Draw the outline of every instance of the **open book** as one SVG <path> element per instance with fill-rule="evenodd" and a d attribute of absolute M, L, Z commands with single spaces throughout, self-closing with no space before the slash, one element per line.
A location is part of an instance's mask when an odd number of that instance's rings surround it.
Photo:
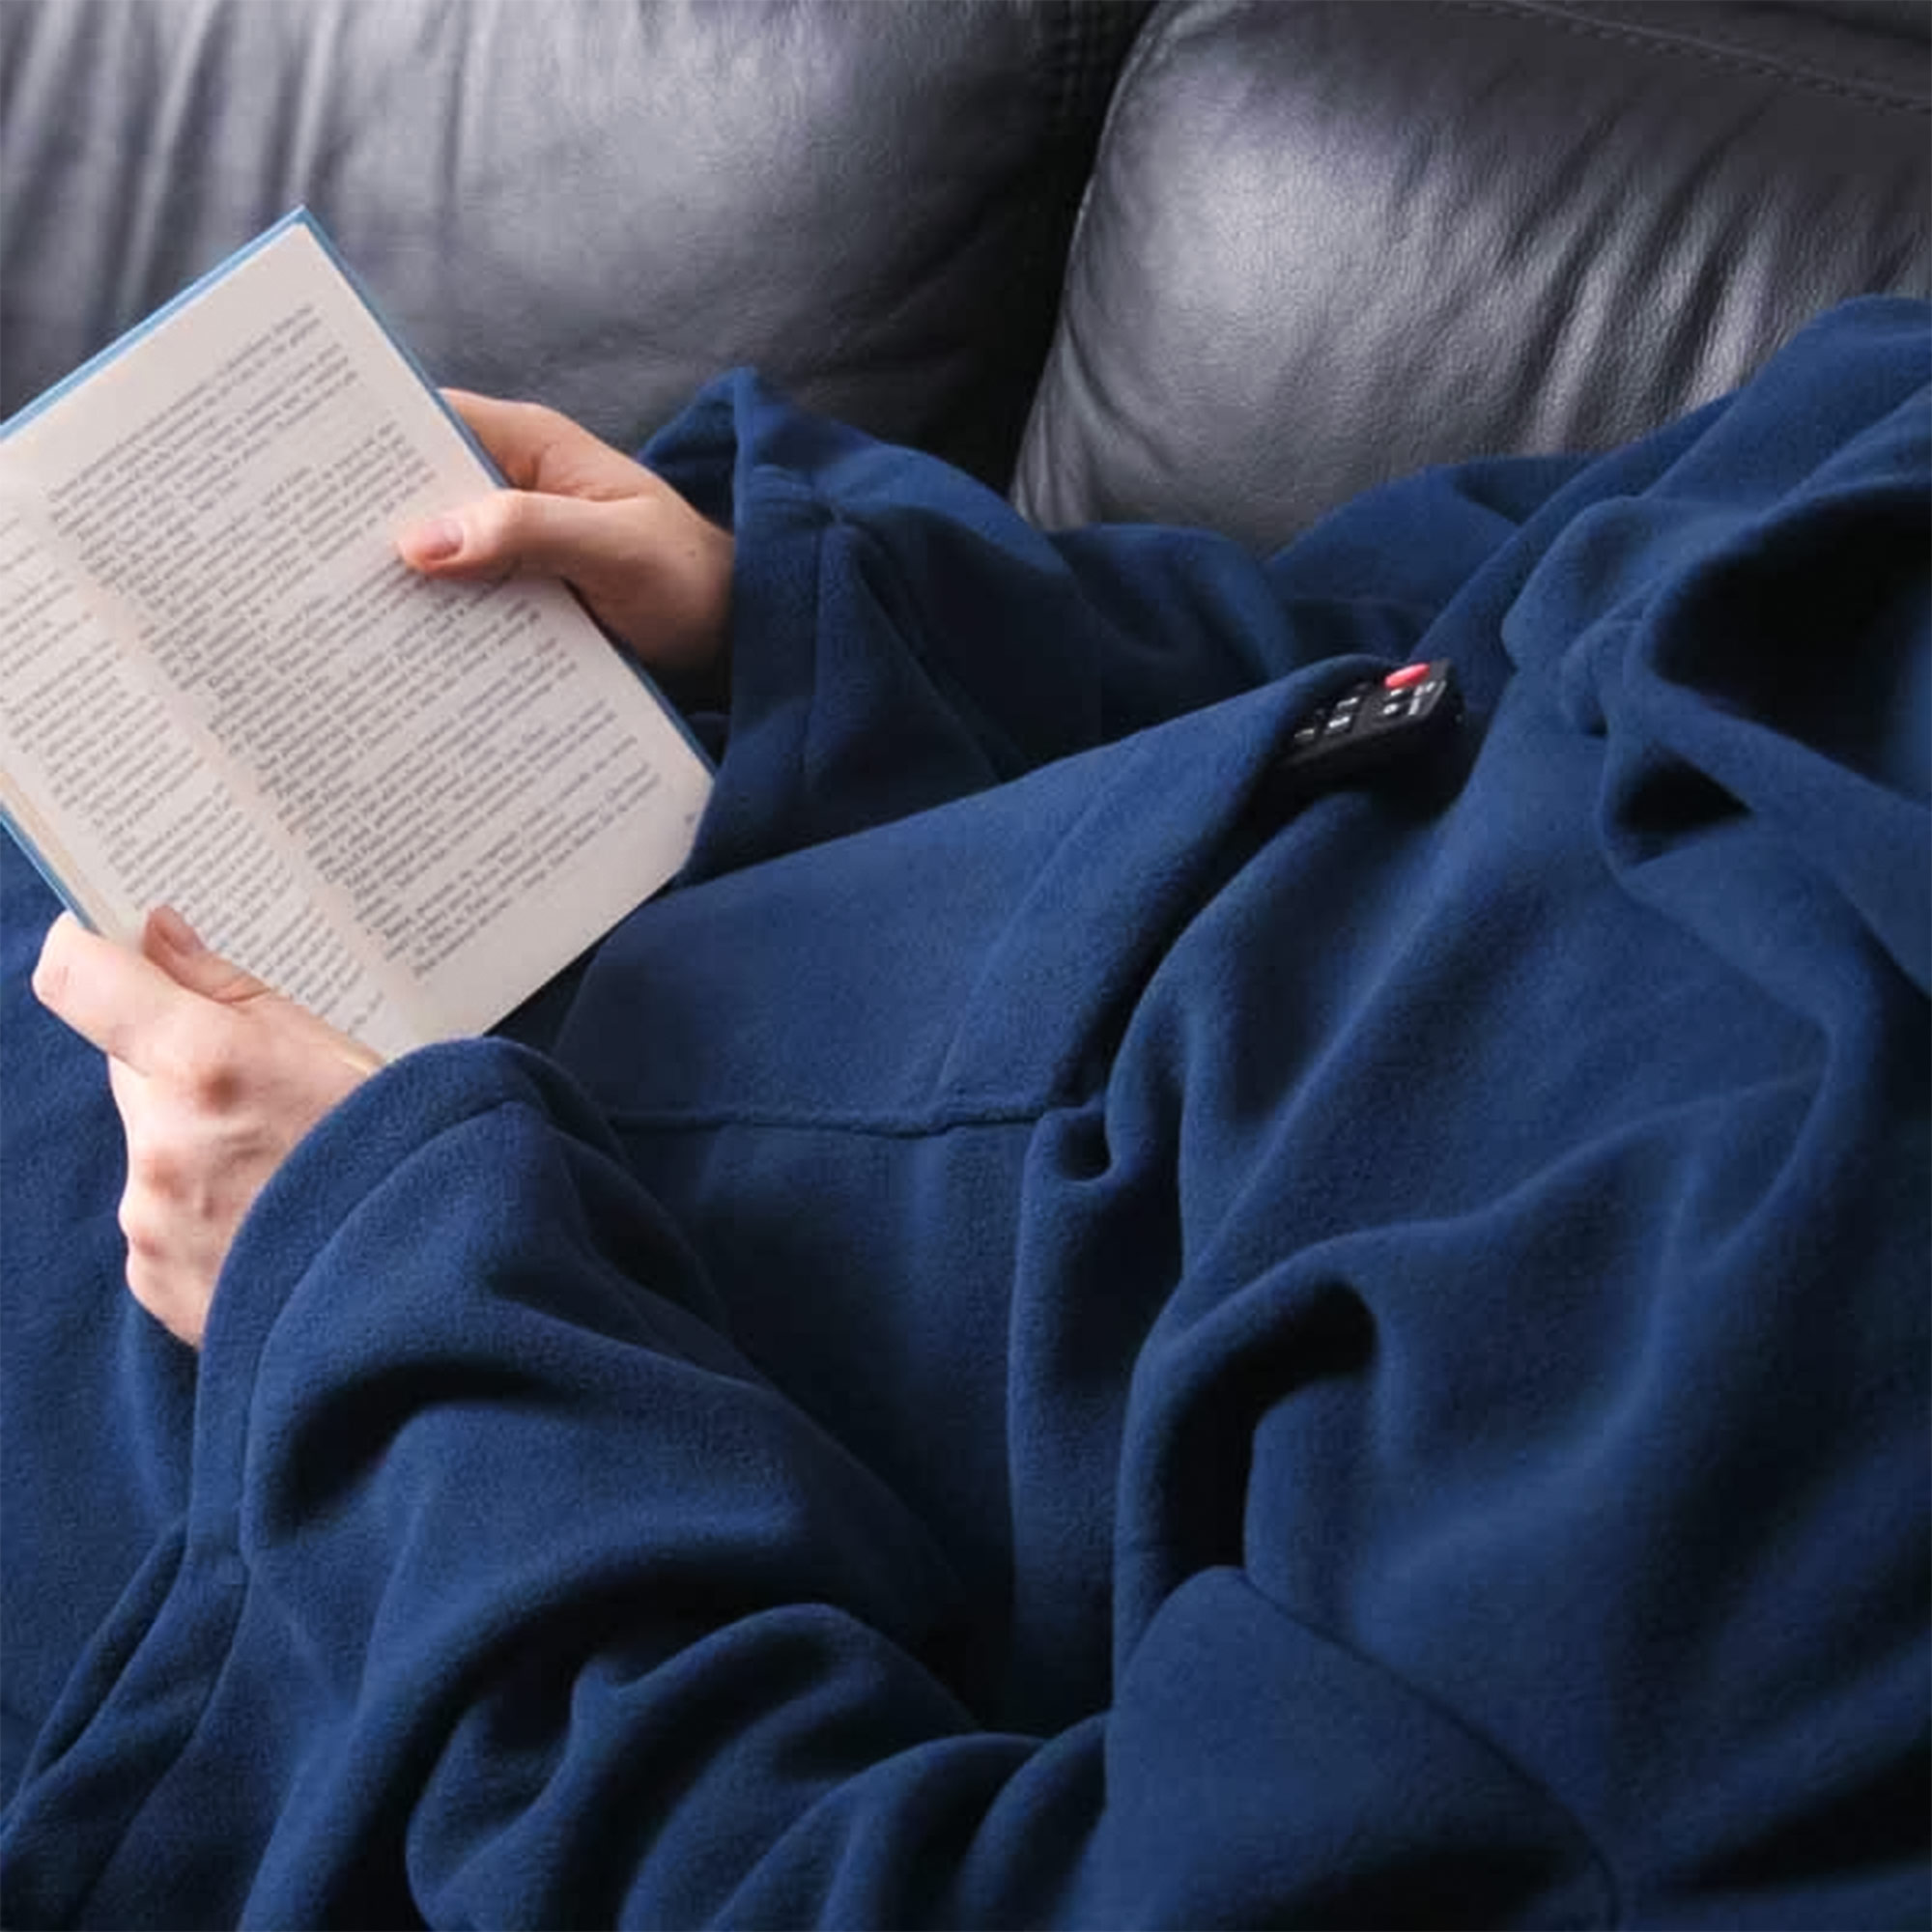
<path fill-rule="evenodd" d="M 500 479 L 353 284 L 310 217 L 298 211 L 0 429 L 0 811 L 67 902 L 96 929 L 130 939 L 155 902 L 174 903 L 216 950 L 383 1054 L 491 1026 L 669 878 L 687 857 L 712 780 L 708 765 L 673 714 L 560 584 L 519 580 L 487 585 L 430 582 L 408 570 L 393 549 L 403 525 L 484 494 Z"/>

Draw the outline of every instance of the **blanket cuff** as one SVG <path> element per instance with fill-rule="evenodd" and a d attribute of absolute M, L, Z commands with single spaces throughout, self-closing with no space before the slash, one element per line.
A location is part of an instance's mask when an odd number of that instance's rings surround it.
<path fill-rule="evenodd" d="M 600 1117 L 557 1066 L 507 1040 L 488 1038 L 443 1042 L 405 1056 L 355 1090 L 299 1143 L 270 1181 L 242 1223 L 217 1284 L 203 1343 L 195 1409 L 188 1531 L 228 1539 L 241 1499 L 257 1375 L 271 1333 L 297 1288 L 361 1203 L 385 1185 L 402 1165 L 429 1142 L 499 1106 L 522 1103 L 563 1117 L 576 1131 L 601 1143 L 609 1138 Z"/>

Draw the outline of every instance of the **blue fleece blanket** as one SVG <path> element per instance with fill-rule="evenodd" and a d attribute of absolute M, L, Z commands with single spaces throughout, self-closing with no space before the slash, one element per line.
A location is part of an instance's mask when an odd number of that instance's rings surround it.
<path fill-rule="evenodd" d="M 11 849 L 5 860 L 5 1923 L 184 1924 L 1913 1924 L 1927 1920 L 1928 973 L 1932 906 L 1926 311 L 1868 301 L 1817 324 L 1742 393 L 1618 455 L 1452 468 L 1365 497 L 1264 563 L 1213 537 L 1123 528 L 1047 537 L 945 468 L 795 412 L 745 376 L 705 391 L 652 458 L 739 538 L 733 692 L 717 795 L 689 873 L 506 1032 L 402 1060 L 313 1133 L 262 1198 L 233 1251 L 197 1363 L 118 1290 L 116 1126 L 95 1058 L 34 1008 L 23 981 L 51 906 Z M 1368 671 L 1417 655 L 1455 661 L 1470 713 L 1446 768 L 1308 796 L 1277 782 L 1283 745 L 1309 706 Z"/>

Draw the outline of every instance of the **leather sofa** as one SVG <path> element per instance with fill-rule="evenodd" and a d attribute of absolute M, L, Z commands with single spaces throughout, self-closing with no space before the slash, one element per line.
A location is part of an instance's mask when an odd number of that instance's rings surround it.
<path fill-rule="evenodd" d="M 753 362 L 806 403 L 962 463 L 1048 525 L 1135 518 L 1206 524 L 1270 547 L 1367 484 L 1439 459 L 1614 443 L 1731 386 L 1819 309 L 1861 291 L 1932 292 L 1925 0 L 10 0 L 0 11 L 0 410 L 9 413 L 293 204 L 311 206 L 437 380 L 554 402 L 619 443 L 636 444 L 718 367 Z"/>

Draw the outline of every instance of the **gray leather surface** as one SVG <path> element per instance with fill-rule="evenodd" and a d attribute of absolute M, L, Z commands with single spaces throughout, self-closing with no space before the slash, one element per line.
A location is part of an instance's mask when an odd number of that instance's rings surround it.
<path fill-rule="evenodd" d="M 1925 7 L 1532 3 L 1527 1 L 1167 0 L 1149 22 L 1122 75 L 1075 247 L 1060 330 L 1023 451 L 1016 497 L 1046 524 L 1142 519 L 1206 523 L 1269 548 L 1362 488 L 1425 464 L 1489 453 L 1610 445 L 1735 384 L 1807 318 L 1844 296 L 1870 291 L 1932 292 Z"/>
<path fill-rule="evenodd" d="M 1146 12 L 1135 0 L 0 0 L 0 409 L 11 412 L 298 200 L 314 208 L 438 380 L 551 400 L 623 444 L 638 441 L 716 369 L 753 360 L 809 402 L 1007 481 L 1060 294 L 1064 256 L 1115 68 Z M 1818 308 L 1863 289 L 1932 292 L 1927 0 L 1164 0 L 1128 56 L 1066 276 L 1065 310 L 1027 434 L 1015 496 L 1044 522 L 1143 517 L 1210 523 L 1268 546 L 1362 487 L 1432 460 L 1614 442 L 1733 384 Z"/>
<path fill-rule="evenodd" d="M 636 441 L 721 366 L 753 360 L 807 400 L 890 435 L 922 440 L 1005 483 L 1058 296 L 1063 254 L 1114 68 L 1144 9 L 1079 0 L 934 0 L 909 7 L 859 0 L 0 0 L 0 411 L 10 412 L 297 202 L 311 206 L 437 380 L 552 401 L 624 444 Z"/>

